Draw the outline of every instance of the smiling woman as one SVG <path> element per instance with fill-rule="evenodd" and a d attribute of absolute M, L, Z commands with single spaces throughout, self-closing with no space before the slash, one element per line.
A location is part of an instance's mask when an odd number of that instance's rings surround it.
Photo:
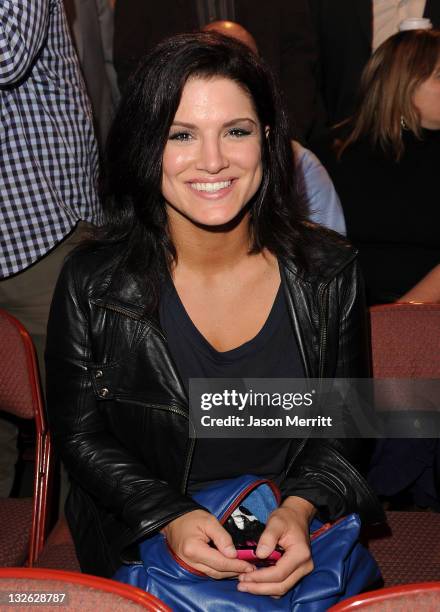
<path fill-rule="evenodd" d="M 261 377 L 268 378 L 365 376 L 366 362 L 363 297 L 353 250 L 338 235 L 307 222 L 296 195 L 289 130 L 277 88 L 264 63 L 240 43 L 213 33 L 176 36 L 160 44 L 145 60 L 127 88 L 109 137 L 105 205 L 107 223 L 92 242 L 73 255 L 63 269 L 52 307 L 47 353 L 49 414 L 54 437 L 73 482 L 66 510 L 83 571 L 111 576 L 122 562 L 138 559 L 138 543 L 161 531 L 182 563 L 214 579 L 238 577 L 237 590 L 260 595 L 282 595 L 312 569 L 308 527 L 314 513 L 328 520 L 356 510 L 367 520 L 382 518 L 379 505 L 354 465 L 363 455 L 362 445 L 351 441 L 286 439 L 194 440 L 189 439 L 188 387 L 190 378 Z M 253 572 L 253 565 L 238 558 L 233 540 L 215 517 L 193 500 L 193 494 L 211 482 L 245 474 L 277 480 L 283 495 L 282 505 L 270 515 L 255 554 L 266 559 L 278 545 L 285 552 L 275 565 Z"/>

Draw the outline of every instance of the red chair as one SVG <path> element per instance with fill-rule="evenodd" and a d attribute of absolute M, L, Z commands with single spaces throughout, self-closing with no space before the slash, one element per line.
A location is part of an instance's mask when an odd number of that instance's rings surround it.
<path fill-rule="evenodd" d="M 440 608 L 440 582 L 409 584 L 397 587 L 382 589 L 355 596 L 345 600 L 331 607 L 328 612 L 347 612 L 355 610 L 370 610 L 376 612 L 422 612 L 437 612 Z"/>
<path fill-rule="evenodd" d="M 80 572 L 81 570 L 76 554 L 74 543 L 66 520 L 63 515 L 57 523 L 49 535 L 46 543 L 36 563 L 36 567 Z"/>
<path fill-rule="evenodd" d="M 364 532 L 368 547 L 378 563 L 384 580 L 385 587 L 389 587 L 416 582 L 437 581 L 440 577 L 440 515 L 436 513 L 426 512 L 391 511 L 386 513 L 388 526 L 367 527 Z"/>
<path fill-rule="evenodd" d="M 21 565 L 26 561 L 30 566 L 34 564 L 44 545 L 48 526 L 48 505 L 51 483 L 53 462 L 50 436 L 46 422 L 38 374 L 38 368 L 34 348 L 28 333 L 22 324 L 4 310 L 0 309 L 0 410 L 20 418 L 34 419 L 36 433 L 34 483 L 33 499 L 15 498 L 0 499 L 0 566 Z"/>
<path fill-rule="evenodd" d="M 115 612 L 131 610 L 148 610 L 152 612 L 172 612 L 170 608 L 154 596 L 139 589 L 116 581 L 84 574 L 55 570 L 31 568 L 0 568 L 0 610 L 14 612 L 20 609 L 36 609 L 49 612 L 62 606 L 63 610 L 75 612 L 85 612 L 108 611 Z M 30 600 L 22 602 L 28 604 L 26 608 L 14 603 L 13 596 L 30 596 L 40 595 L 38 605 L 33 606 Z M 46 605 L 41 602 L 41 594 L 51 595 L 53 599 Z M 58 595 L 55 602 L 53 595 Z"/>
<path fill-rule="evenodd" d="M 395 303 L 370 307 L 372 356 L 373 377 L 378 378 L 440 378 L 440 304 L 424 304 Z"/>
<path fill-rule="evenodd" d="M 370 307 L 372 358 L 373 374 L 375 378 L 406 379 L 440 379 L 440 304 L 418 304 L 396 303 Z M 440 579 L 440 514 L 425 512 L 395 512 L 387 512 L 388 528 L 368 528 L 365 532 L 369 548 L 377 560 L 382 572 L 386 587 L 413 582 L 423 582 Z M 385 408 L 392 409 L 397 406 L 400 410 L 422 408 L 413 399 L 411 386 L 397 380 L 389 382 L 386 387 L 380 390 L 380 401 Z"/>

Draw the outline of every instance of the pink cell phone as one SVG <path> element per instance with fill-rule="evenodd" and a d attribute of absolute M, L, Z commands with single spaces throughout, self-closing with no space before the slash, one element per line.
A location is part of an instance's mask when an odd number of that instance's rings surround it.
<path fill-rule="evenodd" d="M 262 559 L 256 556 L 256 546 L 247 547 L 243 547 L 237 546 L 237 557 L 238 559 L 247 561 L 259 567 L 266 567 L 274 565 L 282 556 L 282 552 L 275 550 L 266 558 Z"/>

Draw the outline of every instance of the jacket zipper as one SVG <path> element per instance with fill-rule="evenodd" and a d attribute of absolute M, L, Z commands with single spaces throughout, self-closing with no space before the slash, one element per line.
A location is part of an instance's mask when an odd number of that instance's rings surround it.
<path fill-rule="evenodd" d="M 127 398 L 127 399 L 122 396 L 115 397 L 115 402 L 122 401 L 126 401 L 131 404 L 142 405 L 140 406 L 149 407 L 161 410 L 169 411 L 184 417 L 188 420 L 188 416 L 185 411 L 177 406 L 168 406 L 164 404 L 157 404 L 149 402 L 144 402 L 139 400 L 135 400 Z"/>
<path fill-rule="evenodd" d="M 320 286 L 318 291 L 319 307 L 319 311 L 321 324 L 320 329 L 320 344 L 319 365 L 318 378 L 324 378 L 324 373 L 326 352 L 327 334 L 327 302 L 324 303 L 324 295 L 326 298 L 326 293 L 328 284 Z"/>
<path fill-rule="evenodd" d="M 327 313 L 323 301 L 324 293 L 327 289 L 328 283 L 327 283 L 320 286 L 318 291 L 319 311 L 321 324 L 320 329 L 320 343 L 319 366 L 318 370 L 319 378 L 323 378 L 324 370 L 324 358 L 326 350 L 327 334 L 327 319 L 326 321 Z M 286 476 L 288 474 L 293 464 L 306 444 L 307 438 L 302 440 L 296 451 L 290 460 L 285 472 Z"/>
<path fill-rule="evenodd" d="M 93 300 L 93 303 L 100 308 L 107 309 L 118 313 L 140 322 L 147 323 L 166 343 L 166 339 L 161 329 L 157 326 L 154 323 L 151 319 L 147 319 L 143 318 L 138 314 L 129 309 L 112 304 L 103 304 Z"/>
<path fill-rule="evenodd" d="M 186 459 L 185 469 L 181 489 L 182 494 L 186 494 L 187 487 L 189 476 L 190 468 L 196 441 L 196 438 L 191 438 L 190 447 L 187 454 Z"/>

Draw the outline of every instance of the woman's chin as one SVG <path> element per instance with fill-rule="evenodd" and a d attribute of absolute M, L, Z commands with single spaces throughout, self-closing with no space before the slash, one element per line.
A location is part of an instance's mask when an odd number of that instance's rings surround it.
<path fill-rule="evenodd" d="M 235 227 L 242 222 L 247 212 L 247 207 L 238 211 L 234 214 L 221 214 L 199 215 L 189 219 L 193 223 L 198 227 L 214 232 L 222 231 L 226 231 Z"/>
<path fill-rule="evenodd" d="M 196 207 L 188 208 L 174 206 L 167 202 L 167 208 L 168 218 L 171 225 L 176 225 L 176 228 L 182 224 L 187 225 L 189 223 L 198 228 L 201 228 L 211 232 L 227 231 L 234 228 L 242 222 L 246 222 L 247 214 L 251 205 L 250 201 L 244 206 L 232 206 L 222 205 L 224 206 Z"/>

